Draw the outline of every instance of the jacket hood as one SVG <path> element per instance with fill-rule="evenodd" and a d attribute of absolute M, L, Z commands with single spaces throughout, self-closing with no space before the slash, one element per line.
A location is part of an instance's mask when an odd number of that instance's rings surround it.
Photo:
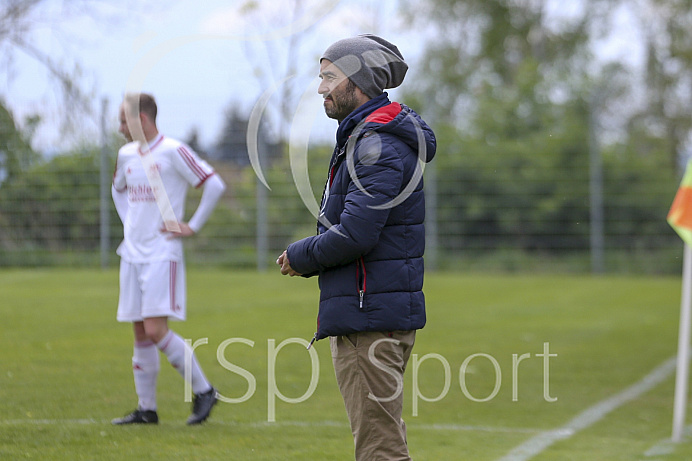
<path fill-rule="evenodd" d="M 376 110 L 369 115 L 364 120 L 365 125 L 363 131 L 373 130 L 374 131 L 393 134 L 400 138 L 416 152 L 421 159 L 425 159 L 426 164 L 434 158 L 436 151 L 436 139 L 433 131 L 421 117 L 412 109 L 406 105 L 395 102 L 393 102 Z"/>
<path fill-rule="evenodd" d="M 384 132 L 391 133 L 399 137 L 415 151 L 421 159 L 425 159 L 426 164 L 434 158 L 436 151 L 436 139 L 433 131 L 421 117 L 412 109 L 406 105 L 390 101 L 386 92 L 362 105 L 341 122 L 336 134 L 337 146 L 344 146 L 353 132 L 361 136 L 370 131 Z"/>

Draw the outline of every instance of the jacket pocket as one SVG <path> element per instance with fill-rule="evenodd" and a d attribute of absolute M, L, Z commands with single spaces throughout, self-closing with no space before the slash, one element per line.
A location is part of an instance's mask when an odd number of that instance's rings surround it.
<path fill-rule="evenodd" d="M 359 307 L 361 310 L 364 309 L 364 298 L 367 287 L 367 273 L 364 262 L 362 257 L 356 261 L 357 286 L 359 298 Z"/>

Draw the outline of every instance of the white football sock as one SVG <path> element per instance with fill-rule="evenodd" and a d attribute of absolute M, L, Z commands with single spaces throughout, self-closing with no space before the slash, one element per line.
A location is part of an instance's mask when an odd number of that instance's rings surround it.
<path fill-rule="evenodd" d="M 160 369 L 159 354 L 157 347 L 152 341 L 135 342 L 132 361 L 135 387 L 139 400 L 138 405 L 140 410 L 151 410 L 155 411 L 157 409 L 156 398 L 156 391 L 157 377 Z"/>
<path fill-rule="evenodd" d="M 190 358 L 191 362 L 190 366 L 191 376 L 189 377 L 191 384 L 192 392 L 196 395 L 209 391 L 212 387 L 206 378 L 200 367 L 195 355 L 190 346 L 178 335 L 171 330 L 169 330 L 162 340 L 156 345 L 167 357 L 172 366 L 186 379 L 185 372 L 185 362 L 186 356 Z"/>

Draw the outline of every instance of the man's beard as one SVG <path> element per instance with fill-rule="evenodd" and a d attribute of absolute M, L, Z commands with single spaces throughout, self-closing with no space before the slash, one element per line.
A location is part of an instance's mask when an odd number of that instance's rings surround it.
<path fill-rule="evenodd" d="M 336 93 L 334 92 L 330 93 L 329 97 L 331 97 L 331 107 L 325 106 L 325 112 L 328 117 L 339 121 L 340 122 L 346 118 L 350 113 L 358 107 L 358 103 L 355 91 L 356 87 L 354 83 L 349 80 L 343 92 Z"/>

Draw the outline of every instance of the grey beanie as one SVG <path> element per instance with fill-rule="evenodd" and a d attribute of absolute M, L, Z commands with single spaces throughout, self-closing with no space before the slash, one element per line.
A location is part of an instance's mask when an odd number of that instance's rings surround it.
<path fill-rule="evenodd" d="M 403 81 L 408 68 L 401 53 L 395 45 L 377 36 L 369 34 L 364 34 L 351 38 L 343 39 L 334 43 L 325 51 L 320 60 L 327 59 L 333 63 L 359 88 L 369 97 L 373 98 L 381 94 L 384 89 L 394 88 L 400 85 Z"/>

